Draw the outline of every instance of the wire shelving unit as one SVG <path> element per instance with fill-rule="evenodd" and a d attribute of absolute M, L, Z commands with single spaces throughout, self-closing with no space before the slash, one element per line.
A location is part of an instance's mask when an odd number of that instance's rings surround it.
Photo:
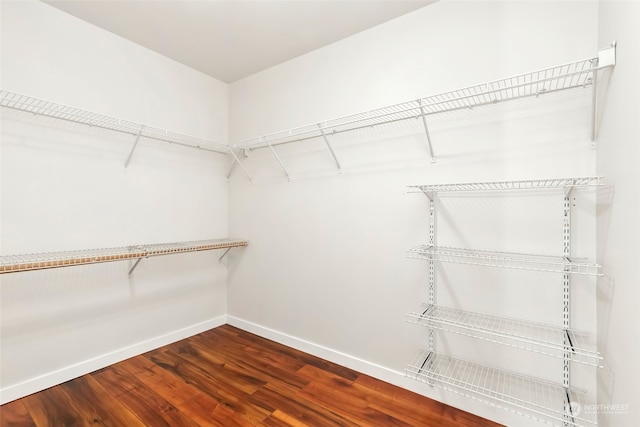
<path fill-rule="evenodd" d="M 478 400 L 490 405 L 517 413 L 526 417 L 552 425 L 567 425 L 577 427 L 595 426 L 596 422 L 594 415 L 581 410 L 587 403 L 585 391 L 565 387 L 561 384 L 477 364 L 421 349 L 404 371 L 407 376 L 464 396 Z"/>
<path fill-rule="evenodd" d="M 420 352 L 406 370 L 409 376 L 428 383 L 553 425 L 572 426 L 584 426 L 595 423 L 595 417 L 578 414 L 584 402 L 584 395 L 574 392 L 571 386 L 571 363 L 576 362 L 595 367 L 601 366 L 602 358 L 588 334 L 571 328 L 571 277 L 575 275 L 602 276 L 600 265 L 591 261 L 574 257 L 572 245 L 572 217 L 575 204 L 574 189 L 602 185 L 602 176 L 582 177 L 419 185 L 409 186 L 409 192 L 422 193 L 427 197 L 429 205 L 429 224 L 428 243 L 406 250 L 406 257 L 429 261 L 428 301 L 406 315 L 406 321 L 428 327 L 428 348 Z M 561 193 L 562 200 L 557 213 L 562 215 L 562 247 L 557 256 L 502 252 L 442 246 L 436 244 L 436 209 L 440 193 L 455 192 L 488 192 L 510 191 L 553 190 Z M 558 296 L 562 298 L 562 311 L 558 316 L 558 323 L 562 322 L 562 327 L 438 306 L 436 300 L 436 262 L 558 273 L 562 286 L 558 286 Z M 459 360 L 437 353 L 435 329 L 562 359 L 561 384 L 553 384 L 530 377 Z"/>
<path fill-rule="evenodd" d="M 434 115 L 461 110 L 471 110 L 475 108 L 523 98 L 538 97 L 545 94 L 575 89 L 592 88 L 591 135 L 592 142 L 597 140 L 599 116 L 602 112 L 597 106 L 601 95 L 597 89 L 599 71 L 615 67 L 615 43 L 608 48 L 601 50 L 597 56 L 492 81 L 363 112 L 279 131 L 238 141 L 230 145 L 235 149 L 251 149 L 269 148 L 285 175 L 290 178 L 289 173 L 274 148 L 279 145 L 306 141 L 316 139 L 324 141 L 338 168 L 342 168 L 329 139 L 338 134 L 410 120 L 420 119 L 424 128 L 431 161 L 434 162 L 436 157 L 432 145 L 427 122 L 427 118 Z"/>
<path fill-rule="evenodd" d="M 558 358 L 564 358 L 567 344 L 571 348 L 570 355 L 572 361 L 592 366 L 600 366 L 602 358 L 593 343 L 588 332 L 571 329 L 566 331 L 561 327 L 521 320 L 490 315 L 424 303 L 406 315 L 407 322 L 413 323 L 482 340 L 513 347 Z"/>
<path fill-rule="evenodd" d="M 576 88 L 584 88 L 592 84 L 592 73 L 599 68 L 593 64 L 597 63 L 597 57 L 595 57 L 477 85 L 434 95 L 377 109 L 273 133 L 237 142 L 233 146 L 252 149 L 302 141 L 315 138 L 322 138 L 323 134 L 330 135 L 406 120 L 464 109 L 469 109 L 495 103 Z"/>
<path fill-rule="evenodd" d="M 581 259 L 571 259 L 560 256 L 553 256 L 513 253 L 489 251 L 426 245 L 420 245 L 406 251 L 408 258 L 428 260 L 450 263 L 457 263 L 482 266 L 560 273 L 591 275 L 600 276 L 600 265 Z"/>
<path fill-rule="evenodd" d="M 94 249 L 15 255 L 0 256 L 0 274 L 20 272 L 99 263 L 118 261 L 130 259 L 136 259 L 136 263 L 129 273 L 131 274 L 141 259 L 148 257 L 181 253 L 223 249 L 247 246 L 249 241 L 236 239 L 212 239 L 205 240 L 158 244 L 138 245 L 112 248 Z"/>
<path fill-rule="evenodd" d="M 496 191 L 505 190 L 536 190 L 583 187 L 598 186 L 602 185 L 602 176 L 594 176 L 591 177 L 555 178 L 549 179 L 540 179 L 501 181 L 476 182 L 445 184 L 419 185 L 408 186 L 409 192 L 435 193 L 444 192 Z"/>
<path fill-rule="evenodd" d="M 144 138 L 216 153 L 226 154 L 230 151 L 228 146 L 210 140 L 146 125 L 119 118 L 30 96 L 0 89 L 0 106 L 6 108 L 65 121 L 127 134 L 134 136 L 136 140 L 124 166 L 127 166 L 139 139 Z"/>

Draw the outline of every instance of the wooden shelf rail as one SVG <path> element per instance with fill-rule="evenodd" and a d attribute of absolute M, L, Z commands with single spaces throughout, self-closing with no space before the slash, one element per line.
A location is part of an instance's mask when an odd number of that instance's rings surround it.
<path fill-rule="evenodd" d="M 95 249 L 16 255 L 0 256 L 0 274 L 29 271 L 98 263 L 110 262 L 131 259 L 139 260 L 146 257 L 220 249 L 248 246 L 248 240 L 228 239 L 216 239 L 159 244 L 137 245 L 123 247 Z"/>

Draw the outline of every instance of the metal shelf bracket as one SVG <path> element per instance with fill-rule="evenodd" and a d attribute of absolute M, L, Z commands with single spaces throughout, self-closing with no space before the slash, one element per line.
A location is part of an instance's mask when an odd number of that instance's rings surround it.
<path fill-rule="evenodd" d="M 253 181 L 251 176 L 243 164 L 233 150 L 233 148 L 229 147 L 229 152 L 233 158 L 234 160 L 229 171 L 227 175 L 227 179 L 229 179 L 233 171 L 235 165 L 238 164 L 242 169 L 247 176 L 250 182 L 254 182 Z"/>
<path fill-rule="evenodd" d="M 609 47 L 599 51 L 598 57 L 592 60 L 594 70 L 592 77 L 592 99 L 591 122 L 591 135 L 592 147 L 596 147 L 599 129 L 604 107 L 604 102 L 606 98 L 606 93 L 611 71 L 616 64 L 616 44 L 615 40 Z"/>
<path fill-rule="evenodd" d="M 138 258 L 130 269 L 128 273 L 128 276 L 131 276 L 134 271 L 135 270 L 142 259 L 143 258 Z"/>
<path fill-rule="evenodd" d="M 261 142 L 265 142 L 267 144 L 276 160 L 287 177 L 288 181 L 292 181 L 290 175 L 275 150 L 271 143 L 270 143 L 266 138 L 262 137 L 260 138 Z"/>
<path fill-rule="evenodd" d="M 218 261 L 219 263 L 223 261 L 222 260 L 228 253 L 231 249 L 232 248 L 227 248 L 221 256 L 220 256 Z"/>
<path fill-rule="evenodd" d="M 130 162 L 134 152 L 136 148 L 142 133 L 144 126 L 142 126 L 139 133 L 137 134 L 129 154 L 125 162 L 124 167 L 127 168 Z"/>
<path fill-rule="evenodd" d="M 436 160 L 434 154 L 432 146 L 428 128 L 426 120 L 424 107 L 422 101 L 422 99 L 418 99 L 417 101 L 419 105 L 421 114 L 422 121 L 426 136 L 427 142 L 428 147 L 431 160 L 431 163 L 435 163 Z"/>
<path fill-rule="evenodd" d="M 320 123 L 318 123 L 318 127 L 321 133 L 323 139 L 335 162 L 338 169 L 341 173 L 342 169 L 341 164 L 337 158 L 333 149 L 329 142 L 328 138 L 323 129 Z"/>

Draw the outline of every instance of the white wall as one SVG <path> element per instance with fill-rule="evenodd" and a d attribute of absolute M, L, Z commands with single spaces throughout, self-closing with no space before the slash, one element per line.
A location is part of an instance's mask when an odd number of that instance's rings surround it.
<path fill-rule="evenodd" d="M 620 427 L 637 426 L 640 422 L 640 396 L 638 392 L 640 349 L 640 322 L 638 316 L 637 302 L 640 298 L 639 278 L 640 240 L 640 170 L 640 110 L 638 77 L 640 73 L 640 3 L 631 1 L 607 1 L 600 1 L 599 12 L 599 42 L 602 46 L 617 40 L 617 64 L 611 76 L 601 126 L 597 157 L 598 172 L 606 177 L 608 187 L 598 197 L 598 257 L 607 274 L 599 283 L 598 306 L 598 336 L 605 359 L 605 368 L 599 372 L 598 390 L 600 407 L 599 425 Z"/>
<path fill-rule="evenodd" d="M 431 134 L 438 162 L 430 165 L 419 122 L 396 126 L 388 132 L 376 129 L 361 132 L 358 138 L 330 137 L 345 170 L 338 175 L 330 155 L 319 141 L 276 147 L 293 180 L 289 183 L 267 149 L 250 151 L 245 163 L 254 180 L 252 185 L 238 168 L 232 177 L 230 196 L 230 233 L 251 239 L 251 244 L 241 255 L 241 267 L 229 273 L 228 312 L 231 323 L 323 356 L 461 408 L 510 425 L 539 425 L 530 420 L 404 379 L 400 373 L 418 347 L 426 345 L 426 330 L 403 322 L 404 313 L 426 299 L 427 264 L 403 258 L 405 249 L 427 241 L 427 204 L 424 196 L 404 194 L 406 184 L 590 175 L 595 172 L 595 153 L 589 141 L 589 90 L 504 104 L 476 111 L 450 114 L 430 119 Z M 597 53 L 597 2 L 464 2 L 442 1 L 230 85 L 230 138 L 234 141 L 512 75 L 593 56 Z M 513 194 L 497 196 L 442 197 L 438 219 L 438 240 L 441 245 L 552 254 L 562 253 L 561 193 L 553 192 L 532 196 Z M 561 325 L 561 276 L 441 264 L 438 268 L 438 301 L 445 305 Z M 439 338 L 438 347 L 460 357 L 561 381 L 560 361 L 447 335 Z M 576 255 L 595 257 L 595 191 L 585 191 L 578 194 L 575 237 Z M 573 287 L 573 323 L 577 328 L 595 331 L 595 280 L 576 277 Z M 576 367 L 573 372 L 574 383 L 586 387 L 595 402 L 595 369 Z"/>
<path fill-rule="evenodd" d="M 1 250 L 4 255 L 226 237 L 228 192 L 225 174 L 228 166 L 225 156 L 142 139 L 127 170 L 123 167 L 134 137 L 3 110 L 1 157 Z M 214 252 L 145 259 L 128 279 L 129 261 L 1 276 L 1 330 L 0 401 L 4 402 L 69 379 L 162 344 L 223 324 L 226 311 L 226 271 Z M 225 143 L 228 135 L 228 89 L 227 85 L 77 19 L 39 1 L 2 2 L 2 88 Z"/>

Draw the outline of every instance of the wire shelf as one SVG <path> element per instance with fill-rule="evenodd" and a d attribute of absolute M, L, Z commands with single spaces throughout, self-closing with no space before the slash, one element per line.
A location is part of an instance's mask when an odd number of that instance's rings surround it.
<path fill-rule="evenodd" d="M 589 333 L 583 331 L 571 330 L 566 331 L 561 327 L 489 315 L 466 311 L 424 303 L 406 315 L 407 322 L 413 323 L 470 337 L 526 350 L 559 358 L 565 360 L 565 354 L 569 354 L 572 361 L 592 366 L 600 366 L 602 358 L 590 339 Z"/>
<path fill-rule="evenodd" d="M 586 394 L 583 390 L 565 389 L 562 385 L 532 377 L 488 367 L 421 349 L 405 370 L 406 376 L 467 397 L 475 399 L 487 404 L 514 412 L 532 419 L 554 425 L 584 426 L 597 424 L 594 415 L 580 409 L 586 406 Z"/>
<path fill-rule="evenodd" d="M 118 118 L 49 101 L 5 90 L 0 90 L 0 106 L 7 108 L 81 124 L 146 138 L 217 153 L 228 153 L 228 146 L 204 139 L 141 124 Z"/>
<path fill-rule="evenodd" d="M 233 239 L 214 239 L 206 240 L 160 244 L 140 245 L 124 247 L 55 252 L 31 254 L 0 256 L 0 274 L 81 265 L 117 261 L 129 259 L 139 259 L 152 256 L 220 249 L 226 249 L 248 245 L 248 241 Z"/>
<path fill-rule="evenodd" d="M 435 192 L 481 191 L 520 190 L 553 189 L 559 189 L 581 187 L 598 186 L 602 185 L 602 176 L 594 177 L 555 178 L 547 179 L 523 180 L 479 182 L 445 184 L 423 185 L 416 185 L 408 186 L 410 192 L 437 193 Z"/>
<path fill-rule="evenodd" d="M 501 252 L 486 251 L 427 245 L 420 245 L 406 251 L 408 258 L 427 260 L 432 260 L 440 262 L 457 263 L 483 266 L 561 273 L 567 273 L 600 276 L 600 265 L 581 259 L 569 259 L 557 256 L 536 255 Z"/>
<path fill-rule="evenodd" d="M 233 146 L 239 148 L 256 148 L 302 141 L 315 138 L 321 138 L 325 135 L 337 134 L 385 124 L 463 109 L 467 109 L 500 102 L 576 88 L 584 88 L 593 84 L 593 73 L 598 70 L 597 63 L 598 58 L 595 57 L 481 84 L 377 109 L 269 134 L 237 142 Z"/>

